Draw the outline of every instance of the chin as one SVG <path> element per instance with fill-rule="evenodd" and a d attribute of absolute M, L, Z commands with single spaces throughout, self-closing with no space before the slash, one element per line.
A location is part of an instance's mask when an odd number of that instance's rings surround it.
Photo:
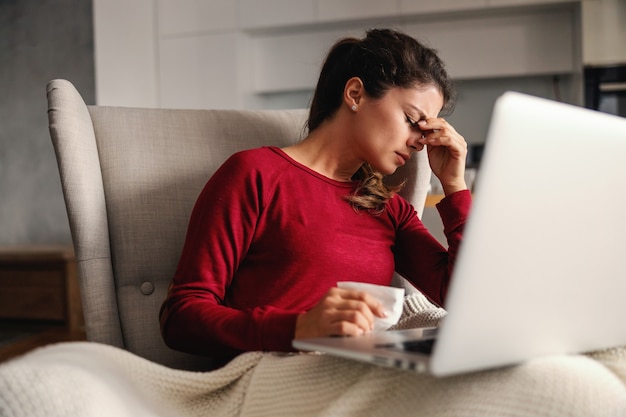
<path fill-rule="evenodd" d="M 392 168 L 387 168 L 375 169 L 379 172 L 385 176 L 390 175 L 396 172 L 398 168 L 399 167 L 394 167 Z"/>
<path fill-rule="evenodd" d="M 385 165 L 380 163 L 375 165 L 371 163 L 370 162 L 370 166 L 376 171 L 380 173 L 385 176 L 393 174 L 400 167 L 396 164 L 389 164 Z"/>

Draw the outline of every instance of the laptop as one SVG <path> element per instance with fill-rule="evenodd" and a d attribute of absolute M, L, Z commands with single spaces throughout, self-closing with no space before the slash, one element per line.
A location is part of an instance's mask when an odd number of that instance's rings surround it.
<path fill-rule="evenodd" d="M 626 119 L 521 93 L 506 92 L 496 100 L 478 176 L 475 184 L 473 204 L 446 301 L 447 314 L 438 328 L 380 332 L 357 337 L 330 337 L 294 341 L 293 346 L 298 350 L 323 352 L 342 357 L 443 376 L 513 365 L 541 356 L 586 352 L 626 344 L 626 327 L 622 322 L 626 312 Z"/>

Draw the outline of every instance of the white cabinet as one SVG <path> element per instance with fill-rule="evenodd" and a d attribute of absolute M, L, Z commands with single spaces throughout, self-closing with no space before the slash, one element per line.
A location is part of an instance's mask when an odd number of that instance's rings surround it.
<path fill-rule="evenodd" d="M 626 63 L 626 0 L 582 0 L 583 61 L 584 65 L 610 65 L 618 63 Z"/>
<path fill-rule="evenodd" d="M 378 18 L 398 15 L 398 6 L 396 0 L 387 0 L 383 1 L 379 0 L 317 0 L 317 22 L 330 22 L 340 20 L 349 20 L 373 18 Z"/>
<path fill-rule="evenodd" d="M 237 2 L 230 0 L 158 0 L 158 31 L 161 36 L 188 34 L 202 32 L 214 32 L 228 30 L 236 30 L 238 27 L 238 13 Z"/>
<path fill-rule="evenodd" d="M 399 0 L 399 11 L 403 14 L 423 14 L 447 12 L 462 12 L 466 11 L 486 8 L 488 0 Z"/>
<path fill-rule="evenodd" d="M 93 0 L 96 97 L 96 103 L 100 105 L 114 105 L 154 107 L 158 105 L 158 69 L 156 65 L 158 53 L 154 27 L 156 11 L 152 0 Z"/>
<path fill-rule="evenodd" d="M 574 0 L 487 0 L 489 6 L 541 6 L 553 4 L 566 3 L 578 3 Z"/>
<path fill-rule="evenodd" d="M 169 39 L 162 39 L 160 43 L 160 77 L 161 107 L 172 108 L 237 108 L 241 106 L 239 94 L 240 78 L 239 73 L 240 69 L 249 67 L 241 60 L 244 59 L 241 53 L 243 40 L 239 34 L 232 32 L 189 37 L 177 37 Z"/>
<path fill-rule="evenodd" d="M 513 14 L 493 14 L 447 20 L 421 22 L 406 25 L 405 30 L 415 37 L 427 40 L 433 47 L 439 51 L 452 77 L 458 79 L 462 79 L 568 73 L 576 71 L 572 20 L 572 11 L 564 9 L 551 11 L 526 11 Z"/>
<path fill-rule="evenodd" d="M 191 0 L 94 0 L 97 104 L 157 107 L 249 107 L 261 96 L 271 93 L 287 93 L 313 89 L 325 54 L 333 43 L 341 36 L 361 36 L 368 27 L 391 26 L 411 33 L 439 50 L 454 78 L 461 79 L 575 73 L 580 71 L 580 40 L 577 1 L 553 0 Z M 606 29 L 598 32 L 585 31 L 586 61 L 614 59 L 615 49 L 624 50 L 616 39 L 624 36 L 625 0 L 584 0 L 584 9 L 589 12 L 584 24 L 596 28 L 610 22 Z M 541 3 L 551 7 L 532 6 Z M 600 7 L 611 3 L 611 8 Z"/>
<path fill-rule="evenodd" d="M 260 94 L 312 89 L 316 83 L 324 56 L 333 43 L 342 36 L 361 36 L 363 31 L 351 31 L 340 29 L 330 30 L 308 31 L 304 33 L 280 33 L 256 36 L 252 42 L 254 77 L 254 92 Z"/>
<path fill-rule="evenodd" d="M 503 12 L 480 15 L 445 17 L 398 24 L 396 26 L 437 49 L 446 63 L 452 77 L 458 79 L 469 79 L 510 76 L 524 76 L 571 73 L 578 69 L 574 44 L 573 11 L 566 7 L 547 11 L 524 10 L 513 14 Z M 345 36 L 363 36 L 363 29 L 357 25 L 343 25 L 341 29 L 327 29 L 309 30 L 299 33 L 283 32 L 255 36 L 253 43 L 254 92 L 259 93 L 272 93 L 286 91 L 313 89 L 325 53 L 335 40 Z"/>
<path fill-rule="evenodd" d="M 315 0 L 239 0 L 240 26 L 243 30 L 299 25 L 312 23 L 316 21 L 316 5 Z"/>

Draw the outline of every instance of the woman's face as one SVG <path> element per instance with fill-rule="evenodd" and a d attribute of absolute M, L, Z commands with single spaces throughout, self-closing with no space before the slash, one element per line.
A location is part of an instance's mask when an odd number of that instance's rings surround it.
<path fill-rule="evenodd" d="M 355 120 L 355 133 L 354 140 L 357 152 L 361 159 L 370 164 L 373 168 L 386 175 L 393 173 L 398 167 L 404 165 L 414 152 L 421 151 L 424 146 L 417 141 L 422 136 L 422 132 L 417 126 L 418 120 L 436 118 L 443 107 L 443 97 L 439 90 L 434 85 L 426 85 L 415 88 L 390 88 L 381 99 L 364 98 L 359 105 Z"/>

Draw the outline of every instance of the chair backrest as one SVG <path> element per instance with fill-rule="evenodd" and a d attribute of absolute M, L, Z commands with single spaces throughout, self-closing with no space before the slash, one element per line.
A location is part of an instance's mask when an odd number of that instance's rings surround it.
<path fill-rule="evenodd" d="M 65 80 L 52 80 L 47 87 L 49 126 L 58 164 L 76 256 L 88 340 L 118 346 L 155 362 L 180 369 L 205 369 L 211 366 L 209 359 L 173 351 L 164 344 L 159 333 L 158 312 L 177 264 L 185 236 L 190 213 L 200 191 L 208 179 L 223 162 L 236 151 L 268 145 L 285 146 L 301 139 L 305 133 L 306 110 L 241 111 L 231 110 L 181 110 L 87 106 L 72 84 Z M 392 181 L 407 179 L 404 195 L 413 203 L 421 216 L 430 178 L 430 169 L 424 152 L 394 175 Z"/>

